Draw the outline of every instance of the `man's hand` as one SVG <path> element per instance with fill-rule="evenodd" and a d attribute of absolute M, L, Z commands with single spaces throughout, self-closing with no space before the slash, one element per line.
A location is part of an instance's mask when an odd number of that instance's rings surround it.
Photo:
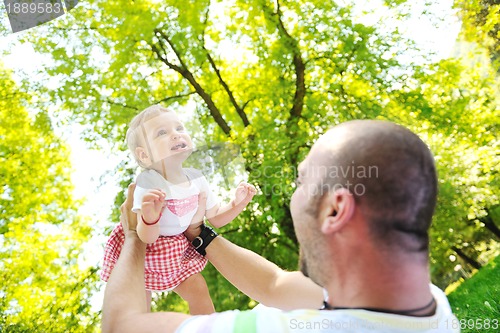
<path fill-rule="evenodd" d="M 133 230 L 135 231 L 137 227 L 137 214 L 132 211 L 133 202 L 133 198 L 135 187 L 135 183 L 131 183 L 128 188 L 128 191 L 125 202 L 120 206 L 121 215 L 120 216 L 120 220 L 124 231 Z"/>
<path fill-rule="evenodd" d="M 256 189 L 253 185 L 243 182 L 241 183 L 240 183 L 236 189 L 235 194 L 234 203 L 235 205 L 244 204 L 245 206 L 251 201 L 253 197 L 256 193 Z"/>
<path fill-rule="evenodd" d="M 199 196 L 198 207 L 197 211 L 193 217 L 191 222 L 188 228 L 184 233 L 186 237 L 190 241 L 197 237 L 201 233 L 200 226 L 203 224 L 206 210 L 206 202 L 207 196 L 205 192 L 200 192 Z"/>

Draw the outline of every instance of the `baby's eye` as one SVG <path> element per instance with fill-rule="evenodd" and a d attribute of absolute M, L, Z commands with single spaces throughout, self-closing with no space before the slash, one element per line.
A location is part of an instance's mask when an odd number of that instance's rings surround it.
<path fill-rule="evenodd" d="M 185 130 L 183 126 L 178 126 L 176 130 L 180 132 L 181 132 Z"/>
<path fill-rule="evenodd" d="M 158 131 L 157 136 L 159 136 L 166 135 L 167 133 L 167 131 L 163 129 L 162 129 Z"/>

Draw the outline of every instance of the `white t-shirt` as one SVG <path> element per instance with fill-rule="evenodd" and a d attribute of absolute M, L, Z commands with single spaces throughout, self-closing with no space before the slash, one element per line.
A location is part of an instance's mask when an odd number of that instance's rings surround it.
<path fill-rule="evenodd" d="M 214 207 L 217 203 L 216 197 L 210 189 L 208 182 L 201 172 L 195 169 L 189 168 L 184 169 L 184 171 L 189 180 L 189 184 L 177 185 L 172 184 L 156 171 L 149 169 L 144 171 L 137 177 L 134 195 L 134 204 L 132 210 L 137 213 L 141 208 L 142 200 L 145 194 L 151 189 L 161 189 L 167 194 L 166 199 L 166 206 L 162 213 L 160 221 L 160 235 L 165 236 L 171 236 L 181 234 L 186 230 L 198 208 L 198 197 L 201 191 L 207 193 L 206 209 L 208 210 Z"/>
<path fill-rule="evenodd" d="M 199 333 L 204 332 L 221 333 L 228 332 L 269 333 L 294 332 L 299 333 L 324 332 L 355 333 L 418 333 L 460 332 L 460 324 L 457 319 L 452 313 L 449 303 L 444 293 L 437 286 L 431 285 L 431 291 L 437 303 L 436 313 L 432 316 L 426 317 L 413 317 L 363 310 L 298 310 L 286 312 L 273 308 L 262 307 L 258 310 L 242 311 L 237 310 L 192 317 L 183 323 L 176 332 L 182 333 Z"/>

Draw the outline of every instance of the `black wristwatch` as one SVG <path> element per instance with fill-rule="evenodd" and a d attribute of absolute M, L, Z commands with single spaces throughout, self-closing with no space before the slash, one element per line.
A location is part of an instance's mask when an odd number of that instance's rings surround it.
<path fill-rule="evenodd" d="M 194 247 L 197 252 L 204 256 L 206 255 L 206 248 L 214 238 L 218 236 L 218 234 L 210 227 L 204 224 L 203 224 L 199 227 L 201 228 L 201 232 L 199 236 L 194 239 L 191 243 Z"/>

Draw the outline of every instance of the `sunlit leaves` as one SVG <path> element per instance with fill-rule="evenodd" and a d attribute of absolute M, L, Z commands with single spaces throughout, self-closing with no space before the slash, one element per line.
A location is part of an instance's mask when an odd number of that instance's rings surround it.
<path fill-rule="evenodd" d="M 82 269 L 79 264 L 83 244 L 89 239 L 90 230 L 85 221 L 76 216 L 77 203 L 72 199 L 72 187 L 69 176 L 68 148 L 53 134 L 49 118 L 40 110 L 36 116 L 30 115 L 22 103 L 29 98 L 18 90 L 7 71 L 0 66 L 0 174 L 2 181 L 0 192 L 0 268 L 2 274 L 2 283 L 0 289 L 0 332 L 90 332 L 96 327 L 95 314 L 90 311 L 89 297 L 95 290 L 93 283 L 96 279 L 95 269 Z"/>
<path fill-rule="evenodd" d="M 455 0 L 455 6 L 461 10 L 458 11 L 463 24 L 462 34 L 466 41 L 476 43 L 487 49 L 493 65 L 498 71 L 500 68 L 500 38 L 499 34 L 500 30 L 500 4 L 494 0 Z"/>

